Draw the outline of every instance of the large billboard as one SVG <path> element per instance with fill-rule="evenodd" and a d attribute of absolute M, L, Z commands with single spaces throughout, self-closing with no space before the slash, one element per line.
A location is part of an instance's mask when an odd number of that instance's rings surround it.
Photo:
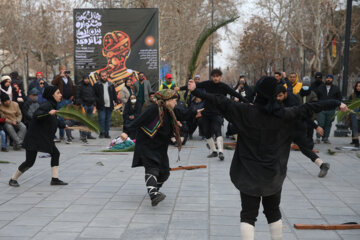
<path fill-rule="evenodd" d="M 109 78 L 116 86 L 117 92 L 121 89 L 125 80 L 130 79 L 134 82 L 138 79 L 138 73 L 143 72 L 147 78 L 156 89 L 158 85 L 159 77 L 159 39 L 158 16 L 158 9 L 74 9 L 74 58 L 75 80 L 78 82 L 84 74 L 89 74 L 92 84 L 100 80 L 100 73 L 105 72 L 108 74 Z"/>

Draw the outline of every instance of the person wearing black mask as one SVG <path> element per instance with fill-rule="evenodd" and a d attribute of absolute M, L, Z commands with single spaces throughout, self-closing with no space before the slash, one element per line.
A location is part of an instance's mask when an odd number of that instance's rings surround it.
<path fill-rule="evenodd" d="M 282 239 L 282 225 L 280 208 L 279 208 L 281 197 L 282 186 L 286 176 L 286 172 L 292 138 L 295 119 L 311 117 L 314 112 L 329 109 L 333 109 L 339 106 L 341 111 L 346 112 L 348 107 L 339 101 L 335 100 L 303 104 L 305 105 L 289 108 L 283 108 L 276 100 L 276 89 L 277 83 L 275 78 L 271 77 L 265 77 L 258 81 L 256 89 L 256 98 L 253 105 L 242 103 L 236 103 L 225 96 L 197 91 L 197 88 L 193 80 L 189 80 L 188 87 L 194 95 L 203 99 L 215 109 L 230 122 L 234 124 L 238 130 L 238 136 L 236 148 L 230 170 L 230 176 L 235 187 L 239 189 L 240 193 L 242 208 L 241 213 L 241 235 L 243 240 L 254 240 L 254 228 L 260 204 L 261 198 L 264 208 L 264 212 L 268 221 L 270 229 L 271 239 L 276 240 Z"/>
<path fill-rule="evenodd" d="M 57 86 L 49 86 L 44 89 L 43 97 L 47 99 L 47 102 L 42 103 L 38 109 L 35 112 L 31 121 L 22 146 L 26 149 L 26 160 L 18 168 L 10 180 L 9 185 L 14 187 L 18 187 L 20 186 L 17 181 L 22 174 L 34 165 L 36 158 L 38 152 L 43 152 L 51 154 L 51 160 L 52 178 L 50 184 L 53 185 L 66 185 L 68 184 L 58 179 L 60 153 L 55 144 L 53 138 L 57 129 L 58 125 L 63 128 L 67 127 L 58 120 L 56 116 L 57 103 L 61 101 L 62 95 Z"/>
<path fill-rule="evenodd" d="M 351 112 L 350 116 L 352 131 L 352 140 L 351 144 L 354 144 L 355 147 L 359 148 L 359 144 L 358 131 L 359 130 L 358 123 L 358 119 L 356 114 L 352 113 Z M 349 97 L 349 102 L 356 101 L 360 99 L 360 81 L 357 81 L 354 87 L 354 91 Z M 354 110 L 355 112 L 359 112 L 359 108 Z"/>
<path fill-rule="evenodd" d="M 341 101 L 342 97 L 340 92 L 339 87 L 333 84 L 334 76 L 330 74 L 329 73 L 326 77 L 325 84 L 320 84 L 320 85 L 317 90 L 317 93 L 319 101 L 327 100 L 330 99 L 334 99 L 340 101 Z M 324 135 L 322 139 L 324 143 L 330 144 L 330 142 L 328 138 L 330 134 L 332 123 L 334 119 L 335 110 L 327 110 L 329 111 L 324 111 L 320 112 L 317 116 L 318 120 L 318 125 L 322 127 L 324 130 Z M 320 136 L 318 133 L 316 143 L 320 144 Z"/>
<path fill-rule="evenodd" d="M 315 81 L 311 84 L 310 89 L 311 90 L 315 92 L 317 95 L 317 93 L 319 86 L 323 85 L 324 84 L 322 80 L 322 73 L 320 72 L 316 72 L 315 75 Z"/>

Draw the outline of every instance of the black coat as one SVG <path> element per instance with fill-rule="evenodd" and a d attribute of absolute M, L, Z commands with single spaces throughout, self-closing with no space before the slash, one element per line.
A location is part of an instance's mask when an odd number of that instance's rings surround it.
<path fill-rule="evenodd" d="M 136 102 L 134 108 L 132 106 L 131 101 L 128 101 L 125 105 L 125 106 L 123 114 L 123 119 L 124 125 L 127 124 L 128 124 L 138 117 L 141 113 L 141 104 L 140 102 Z M 135 118 L 133 120 L 129 118 L 132 115 L 134 115 Z"/>
<path fill-rule="evenodd" d="M 140 128 L 147 125 L 157 119 L 158 119 L 159 113 L 158 107 L 156 104 L 152 104 L 136 119 L 126 126 L 126 130 L 124 130 L 128 135 L 130 131 L 137 131 L 136 139 L 136 143 L 133 160 L 132 167 L 147 166 L 153 163 L 160 168 L 165 170 L 169 170 L 169 159 L 167 153 L 170 138 L 173 132 L 173 128 L 171 122 L 172 120 L 169 112 L 165 110 L 162 127 L 161 126 L 156 134 L 152 138 L 148 135 L 142 130 Z M 176 116 L 178 121 L 185 120 L 180 116 Z"/>
<path fill-rule="evenodd" d="M 101 82 L 97 82 L 94 86 L 94 89 L 96 101 L 96 107 L 98 110 L 102 110 L 105 108 L 104 104 L 104 91 L 103 86 Z M 114 107 L 114 102 L 119 103 L 119 102 L 117 98 L 117 94 L 114 85 L 110 82 L 108 82 L 108 91 L 110 99 L 110 108 L 113 109 Z"/>
<path fill-rule="evenodd" d="M 76 88 L 76 92 L 75 101 L 77 105 L 89 106 L 93 106 L 94 105 L 96 100 L 94 88 L 90 83 L 88 84 L 84 84 L 84 82 L 82 80 L 79 85 Z"/>
<path fill-rule="evenodd" d="M 332 84 L 330 89 L 329 92 L 330 93 L 327 93 L 327 89 L 325 84 L 323 84 L 318 87 L 317 93 L 319 101 L 327 100 L 331 99 L 335 99 L 336 100 L 341 101 L 342 98 L 341 93 L 338 86 Z"/>
<path fill-rule="evenodd" d="M 262 111 L 256 104 L 254 105 L 234 102 L 224 96 L 208 94 L 199 95 L 195 89 L 193 94 L 203 98 L 223 115 L 229 122 L 233 123 L 238 130 L 238 136 L 237 143 L 230 170 L 230 176 L 233 183 L 241 192 L 253 196 L 269 196 L 274 194 L 281 190 L 286 174 L 291 142 L 293 137 L 294 120 L 302 117 L 306 118 L 312 116 L 313 112 L 317 112 L 328 109 L 332 109 L 340 105 L 340 101 L 328 101 L 313 103 L 307 103 L 301 106 L 289 108 L 284 108 L 284 116 L 280 118 Z"/>
<path fill-rule="evenodd" d="M 23 144 L 23 147 L 27 150 L 38 151 L 48 153 L 52 153 L 56 147 L 54 141 L 54 137 L 58 127 L 65 128 L 65 125 L 58 121 L 56 115 L 52 115 L 48 114 L 50 110 L 56 110 L 57 103 L 54 100 L 53 101 L 49 101 L 42 103 L 38 109 L 36 110 L 28 128 Z"/>

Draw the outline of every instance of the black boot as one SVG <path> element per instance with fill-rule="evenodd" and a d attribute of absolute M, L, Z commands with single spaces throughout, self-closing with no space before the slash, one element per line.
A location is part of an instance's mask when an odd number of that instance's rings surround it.
<path fill-rule="evenodd" d="M 215 152 L 213 152 L 209 155 L 206 157 L 209 158 L 218 157 L 218 153 L 214 151 Z"/>
<path fill-rule="evenodd" d="M 354 147 L 359 148 L 359 139 L 353 139 L 354 145 Z"/>
<path fill-rule="evenodd" d="M 321 170 L 320 171 L 318 175 L 318 177 L 322 178 L 326 176 L 329 169 L 330 168 L 330 164 L 328 163 L 322 163 L 320 167 Z"/>
<path fill-rule="evenodd" d="M 151 174 L 145 174 L 145 180 L 148 193 L 150 197 L 152 206 L 157 206 L 161 201 L 165 199 L 166 195 L 158 191 L 158 185 L 156 176 L 155 176 Z"/>

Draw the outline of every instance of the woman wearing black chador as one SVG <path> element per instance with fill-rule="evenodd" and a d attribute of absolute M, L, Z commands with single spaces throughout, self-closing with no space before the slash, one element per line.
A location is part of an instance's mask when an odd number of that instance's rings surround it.
<path fill-rule="evenodd" d="M 39 108 L 35 111 L 24 140 L 23 146 L 26 150 L 26 160 L 21 164 L 12 177 L 9 182 L 9 185 L 15 187 L 19 187 L 17 180 L 23 173 L 33 166 L 38 152 L 43 152 L 51 154 L 51 164 L 52 174 L 51 185 L 66 185 L 68 184 L 58 179 L 59 160 L 60 154 L 53 140 L 58 127 L 65 128 L 56 117 L 56 111 L 57 103 L 61 101 L 62 96 L 59 90 L 56 86 L 47 86 L 44 91 L 43 96 L 47 101 L 41 104 Z"/>

